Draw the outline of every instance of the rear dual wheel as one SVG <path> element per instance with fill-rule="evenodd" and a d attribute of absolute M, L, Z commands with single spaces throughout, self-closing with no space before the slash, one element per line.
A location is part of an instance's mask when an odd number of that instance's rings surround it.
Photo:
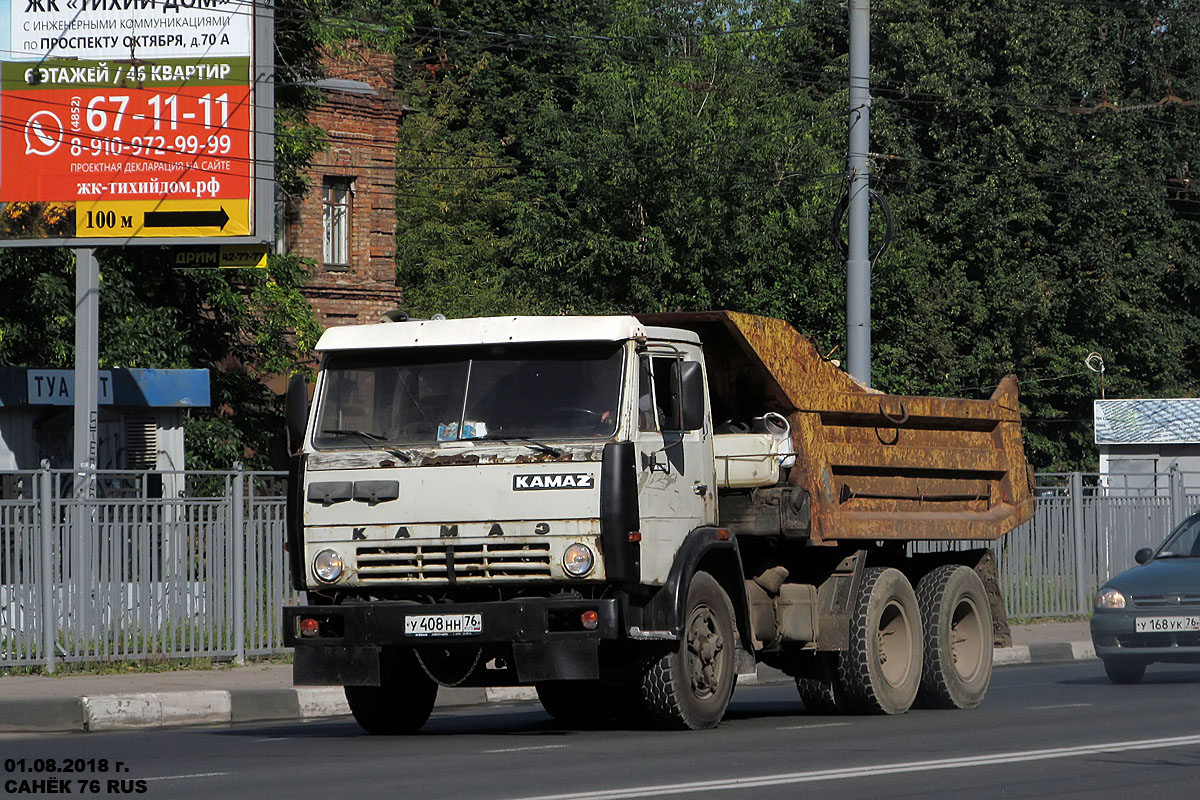
<path fill-rule="evenodd" d="M 848 648 L 839 657 L 838 674 L 849 709 L 863 713 L 903 714 L 912 706 L 920 686 L 923 656 L 922 628 L 916 595 L 905 575 L 896 569 L 875 567 L 864 571 L 854 610 L 851 615 Z"/>
<path fill-rule="evenodd" d="M 985 588 L 974 570 L 962 565 L 946 565 L 932 570 L 919 581 L 916 592 L 925 634 L 923 674 L 920 689 L 921 704 L 931 708 L 975 708 L 982 702 L 990 684 L 993 658 L 993 622 Z"/>

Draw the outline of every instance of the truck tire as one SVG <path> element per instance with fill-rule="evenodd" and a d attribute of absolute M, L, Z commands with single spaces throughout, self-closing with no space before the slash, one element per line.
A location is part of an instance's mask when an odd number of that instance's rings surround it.
<path fill-rule="evenodd" d="M 920 685 L 922 666 L 922 630 L 916 596 L 907 578 L 897 569 L 876 567 L 865 570 L 849 624 L 849 643 L 839 662 L 839 675 L 851 709 L 860 713 L 904 714 L 911 707 Z"/>
<path fill-rule="evenodd" d="M 678 644 L 670 652 L 650 660 L 643 669 L 641 683 L 642 700 L 652 723 L 660 728 L 701 730 L 716 727 L 724 716 L 735 684 L 735 638 L 732 605 L 726 593 L 712 576 L 705 572 L 698 572 L 692 577 L 688 590 L 682 636 Z"/>
<path fill-rule="evenodd" d="M 421 669 L 410 650 L 385 650 L 381 655 L 381 686 L 344 686 L 347 702 L 356 721 L 369 735 L 394 735 L 415 733 L 427 722 L 436 700 L 438 684 Z"/>
<path fill-rule="evenodd" d="M 1147 666 L 1145 662 L 1130 658 L 1104 658 L 1103 665 L 1107 676 L 1113 684 L 1137 684 L 1142 680 Z"/>
<path fill-rule="evenodd" d="M 919 581 L 916 592 L 924 630 L 924 665 L 919 696 L 922 704 L 929 708 L 976 708 L 983 700 L 990 684 L 993 656 L 993 635 L 991 611 L 985 588 L 974 570 L 962 565 L 945 565 L 932 570 Z"/>
<path fill-rule="evenodd" d="M 809 714 L 830 715 L 845 713 L 848 709 L 847 700 L 838 675 L 838 664 L 839 654 L 834 652 L 825 652 L 802 657 L 807 661 L 796 676 L 795 681 L 800 698 Z"/>

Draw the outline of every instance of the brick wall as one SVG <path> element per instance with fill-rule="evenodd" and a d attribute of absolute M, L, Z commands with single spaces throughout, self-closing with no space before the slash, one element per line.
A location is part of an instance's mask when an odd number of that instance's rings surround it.
<path fill-rule="evenodd" d="M 347 42 L 348 55 L 324 57 L 326 79 L 366 82 L 374 94 L 327 88 L 325 103 L 309 115 L 310 120 L 329 134 L 329 147 L 315 156 L 308 176 L 311 188 L 303 198 L 293 198 L 288 207 L 287 246 L 290 252 L 313 259 L 317 265 L 304 291 L 324 326 L 376 322 L 383 312 L 401 305 L 401 292 L 395 280 L 395 152 L 402 105 L 394 97 L 393 62 L 390 56 Z M 326 265 L 323 260 L 323 194 L 328 179 L 353 181 L 350 203 L 348 265 Z"/>

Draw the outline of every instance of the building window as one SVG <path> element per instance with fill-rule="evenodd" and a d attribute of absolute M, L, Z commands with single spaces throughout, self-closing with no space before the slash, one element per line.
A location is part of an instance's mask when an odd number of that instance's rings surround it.
<path fill-rule="evenodd" d="M 352 193 L 352 181 L 348 178 L 327 177 L 324 182 L 323 205 L 323 225 L 324 235 L 323 262 L 326 267 L 332 269 L 339 268 L 344 269 L 349 266 L 349 238 L 350 204 Z"/>

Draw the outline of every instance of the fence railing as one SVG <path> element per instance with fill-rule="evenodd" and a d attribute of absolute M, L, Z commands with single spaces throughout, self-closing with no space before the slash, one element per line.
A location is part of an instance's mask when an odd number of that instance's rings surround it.
<path fill-rule="evenodd" d="M 96 472 L 94 482 L 69 471 L 0 472 L 0 666 L 41 665 L 53 672 L 57 663 L 154 658 L 227 658 L 235 660 L 282 652 L 282 607 L 299 599 L 290 586 L 284 543 L 285 474 L 249 471 L 164 473 Z M 1010 618 L 1048 617 L 1089 613 L 1094 590 L 1112 575 L 1132 565 L 1137 548 L 1156 545 L 1200 500 L 1200 494 L 1189 494 L 1184 486 L 1200 484 L 1174 472 L 1138 477 L 1142 485 L 1130 486 L 1079 473 L 1038 476 L 1035 518 L 991 545 L 997 553 L 1000 579 Z M 918 545 L 921 550 L 979 546 L 976 542 L 926 543 Z M 95 497 L 78 496 L 77 487 L 96 486 Z"/>
<path fill-rule="evenodd" d="M 44 469 L 37 472 L 0 474 L 0 666 L 43 664 L 51 672 L 57 662 L 85 662 L 128 659 L 209 657 L 240 659 L 282 651 L 282 605 L 297 600 L 285 571 L 283 523 L 285 474 L 241 471 L 178 473 L 179 481 L 162 480 L 162 474 L 97 471 L 95 481 L 78 481 L 74 472 Z M 185 486 L 181 497 L 158 496 L 164 484 Z M 90 484 L 96 486 L 96 497 L 77 496 L 73 489 Z"/>

